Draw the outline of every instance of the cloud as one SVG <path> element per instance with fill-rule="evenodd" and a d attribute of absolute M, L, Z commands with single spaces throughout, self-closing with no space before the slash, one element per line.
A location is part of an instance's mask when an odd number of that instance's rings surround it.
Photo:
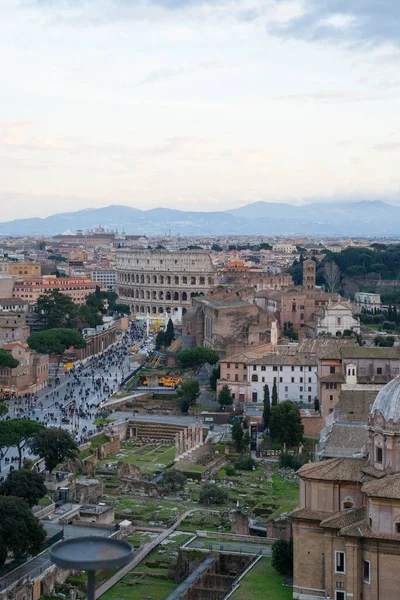
<path fill-rule="evenodd" d="M 391 151 L 399 151 L 400 149 L 400 142 L 389 142 L 387 143 L 382 143 L 375 145 L 375 149 L 381 151 L 386 151 L 384 152 Z"/>
<path fill-rule="evenodd" d="M 225 65 L 224 63 L 216 61 L 217 62 L 206 62 L 196 65 L 190 65 L 174 68 L 160 68 L 153 71 L 144 78 L 139 85 L 143 85 L 156 83 L 176 77 L 187 74 L 197 73 L 213 69 L 225 68 L 227 66 L 234 66 L 232 65 Z"/>
<path fill-rule="evenodd" d="M 400 45 L 400 0 L 303 0 L 303 14 L 292 19 L 284 24 L 277 24 L 272 28 L 273 32 L 285 37 L 301 38 L 307 40 L 332 40 L 352 44 L 372 46 L 391 44 Z M 278 0 L 284 5 L 286 0 Z"/>

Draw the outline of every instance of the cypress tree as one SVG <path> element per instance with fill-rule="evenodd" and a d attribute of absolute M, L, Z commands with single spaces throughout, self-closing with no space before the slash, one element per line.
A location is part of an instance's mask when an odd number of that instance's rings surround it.
<path fill-rule="evenodd" d="M 272 392 L 272 407 L 276 406 L 278 403 L 278 395 L 277 388 L 276 379 L 275 377 Z"/>
<path fill-rule="evenodd" d="M 263 402 L 264 404 L 263 415 L 263 419 L 264 429 L 268 429 L 270 420 L 271 412 L 270 395 L 269 390 L 269 386 L 265 385 L 263 389 L 264 393 L 264 398 Z"/>

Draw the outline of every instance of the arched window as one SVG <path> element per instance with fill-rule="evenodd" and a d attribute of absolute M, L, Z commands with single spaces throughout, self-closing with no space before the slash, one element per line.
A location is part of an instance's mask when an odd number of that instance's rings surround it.
<path fill-rule="evenodd" d="M 153 277 L 153 283 L 157 284 L 157 277 L 155 274 Z"/>
<path fill-rule="evenodd" d="M 144 283 L 144 275 L 142 274 L 140 278 L 140 282 L 143 283 Z"/>
<path fill-rule="evenodd" d="M 140 307 L 140 313 L 144 313 L 144 307 L 142 304 Z"/>
<path fill-rule="evenodd" d="M 187 313 L 187 309 L 185 308 L 183 308 L 182 311 L 182 315 L 185 315 Z"/>
<path fill-rule="evenodd" d="M 166 293 L 166 300 L 169 301 L 171 300 L 171 293 L 172 292 L 168 291 Z"/>
<path fill-rule="evenodd" d="M 164 276 L 160 275 L 159 280 L 160 278 L 160 284 L 164 284 Z"/>
<path fill-rule="evenodd" d="M 146 283 L 149 284 L 150 282 L 150 275 L 147 275 L 146 278 Z"/>
<path fill-rule="evenodd" d="M 155 299 L 157 298 L 157 295 L 156 291 L 152 291 L 152 298 Z"/>
<path fill-rule="evenodd" d="M 187 301 L 187 294 L 188 293 L 184 292 L 182 294 L 182 301 Z"/>
<path fill-rule="evenodd" d="M 163 300 L 164 298 L 164 293 L 165 292 L 161 291 L 159 293 L 159 300 Z"/>
<path fill-rule="evenodd" d="M 171 276 L 167 276 L 167 284 L 170 285 L 171 283 Z"/>
<path fill-rule="evenodd" d="M 143 299 L 144 299 L 144 290 L 140 290 L 140 298 Z"/>
<path fill-rule="evenodd" d="M 175 292 L 174 295 L 174 301 L 178 301 L 179 300 L 179 296 L 178 292 Z"/>
<path fill-rule="evenodd" d="M 258 376 L 255 374 L 253 374 L 252 377 L 252 382 L 258 382 Z"/>
<path fill-rule="evenodd" d="M 176 275 L 174 279 L 175 285 L 179 285 L 179 277 L 177 276 Z"/>
<path fill-rule="evenodd" d="M 166 311 L 169 315 L 171 312 L 171 308 L 170 307 L 166 307 Z"/>
<path fill-rule="evenodd" d="M 159 307 L 158 312 L 160 313 L 158 314 L 162 314 L 164 311 L 163 307 Z"/>
<path fill-rule="evenodd" d="M 146 290 L 146 299 L 150 299 L 150 291 L 148 290 Z"/>
<path fill-rule="evenodd" d="M 300 316 L 300 320 L 304 320 L 304 313 L 301 313 Z"/>

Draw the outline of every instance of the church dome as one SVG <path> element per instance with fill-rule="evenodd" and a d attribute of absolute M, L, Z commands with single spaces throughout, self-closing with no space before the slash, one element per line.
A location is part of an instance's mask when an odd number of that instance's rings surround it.
<path fill-rule="evenodd" d="M 394 424 L 400 422 L 400 376 L 398 376 L 383 387 L 379 392 L 373 404 L 371 411 L 371 418 L 377 413 L 381 414 L 386 423 L 390 421 Z"/>

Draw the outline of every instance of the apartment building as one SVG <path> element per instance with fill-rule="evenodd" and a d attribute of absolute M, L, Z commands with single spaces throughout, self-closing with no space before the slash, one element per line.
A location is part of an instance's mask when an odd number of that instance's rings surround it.
<path fill-rule="evenodd" d="M 95 292 L 97 284 L 89 278 L 85 277 L 58 278 L 51 275 L 33 278 L 27 278 L 22 281 L 15 281 L 13 289 L 13 297 L 25 300 L 30 304 L 35 304 L 40 296 L 47 292 L 56 291 L 69 295 L 75 304 L 85 304 L 87 296 Z"/>

